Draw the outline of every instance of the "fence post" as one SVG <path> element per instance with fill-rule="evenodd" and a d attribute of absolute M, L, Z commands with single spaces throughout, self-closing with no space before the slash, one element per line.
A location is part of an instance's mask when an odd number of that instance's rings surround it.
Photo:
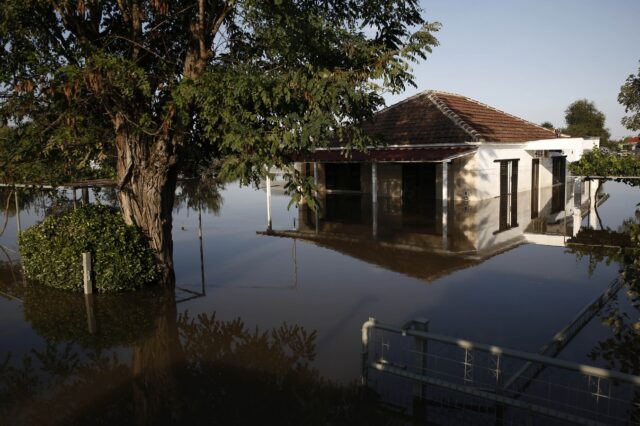
<path fill-rule="evenodd" d="M 87 316 L 87 320 L 88 330 L 90 334 L 96 334 L 96 321 L 94 307 L 94 294 L 85 294 L 85 304 Z"/>
<path fill-rule="evenodd" d="M 415 337 L 415 351 L 416 367 L 417 373 L 421 376 L 426 376 L 428 345 L 427 339 L 420 337 Z M 415 383 L 414 386 L 413 411 L 413 415 L 422 418 L 426 415 L 425 410 L 427 405 L 425 400 L 426 396 L 426 385 L 422 383 Z M 416 318 L 411 323 L 410 328 L 416 331 L 429 332 L 429 320 L 424 318 Z"/>
<path fill-rule="evenodd" d="M 84 252 L 82 256 L 83 256 L 83 268 L 84 290 L 84 294 L 93 294 L 92 265 L 92 257 L 90 252 Z"/>
<path fill-rule="evenodd" d="M 375 318 L 371 317 L 362 325 L 362 336 L 361 334 L 362 342 L 362 364 L 361 385 L 368 386 L 369 355 L 369 344 L 371 337 L 371 329 L 375 326 L 376 322 Z"/>

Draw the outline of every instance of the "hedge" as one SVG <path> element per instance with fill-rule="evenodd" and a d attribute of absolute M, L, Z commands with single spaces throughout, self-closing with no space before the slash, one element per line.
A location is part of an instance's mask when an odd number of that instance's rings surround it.
<path fill-rule="evenodd" d="M 126 225 L 118 211 L 110 207 L 99 205 L 88 205 L 64 212 L 58 216 L 49 216 L 40 223 L 19 234 L 19 247 L 25 274 L 29 278 L 47 286 L 69 291 L 79 292 L 83 291 L 82 264 L 82 253 L 88 251 L 92 253 L 95 290 L 100 293 L 106 293 L 138 289 L 156 279 L 157 271 L 153 254 L 146 244 L 145 237 L 136 227 Z"/>

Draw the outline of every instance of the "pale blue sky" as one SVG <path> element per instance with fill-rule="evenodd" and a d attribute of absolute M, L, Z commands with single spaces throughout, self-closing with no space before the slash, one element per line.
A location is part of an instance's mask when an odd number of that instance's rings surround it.
<path fill-rule="evenodd" d="M 440 21 L 443 26 L 437 37 L 441 43 L 426 60 L 414 66 L 418 89 L 410 88 L 401 95 L 386 96 L 388 105 L 423 90 L 434 89 L 459 93 L 539 124 L 543 121 L 551 121 L 556 127 L 564 126 L 564 109 L 575 100 L 585 98 L 592 100 L 607 117 L 606 124 L 615 138 L 633 134 L 619 123 L 625 111 L 616 101 L 619 89 L 629 74 L 638 72 L 640 56 L 640 0 L 526 0 L 421 0 L 427 21 Z"/>

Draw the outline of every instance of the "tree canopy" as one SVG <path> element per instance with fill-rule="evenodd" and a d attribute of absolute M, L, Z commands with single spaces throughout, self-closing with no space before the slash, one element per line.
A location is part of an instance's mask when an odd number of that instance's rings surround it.
<path fill-rule="evenodd" d="M 432 34 L 439 26 L 425 23 L 416 1 L 346 1 L 277 0 L 209 1 L 36 1 L 8 0 L 3 7 L 0 40 L 3 47 L 0 70 L 1 122 L 12 125 L 16 148 L 3 169 L 4 174 L 32 159 L 53 162 L 54 153 L 72 159 L 69 163 L 81 169 L 90 160 L 103 163 L 114 154 L 114 122 L 125 122 L 129 133 L 151 136 L 173 131 L 181 145 L 199 149 L 204 145 L 217 154 L 225 154 L 227 165 L 237 171 L 256 171 L 256 163 L 280 163 L 293 153 L 324 145 L 335 137 L 357 146 L 365 137 L 357 126 L 382 105 L 381 88 L 397 92 L 413 82 L 408 63 L 421 58 L 437 43 Z"/>
<path fill-rule="evenodd" d="M 552 130 L 556 128 L 555 127 L 551 122 L 547 121 L 546 121 L 542 123 L 541 122 L 541 126 L 548 129 Z"/>
<path fill-rule="evenodd" d="M 618 100 L 625 108 L 625 112 L 631 114 L 622 118 L 622 124 L 626 127 L 631 130 L 640 132 L 640 67 L 637 75 L 629 75 L 625 83 L 621 88 L 618 98 Z"/>
<path fill-rule="evenodd" d="M 113 169 L 118 182 L 120 204 L 126 222 L 140 226 L 149 237 L 151 246 L 166 258 L 170 251 L 171 211 L 178 174 L 212 158 L 221 160 L 220 173 L 241 178 L 244 184 L 264 176 L 268 167 L 288 165 L 295 156 L 339 140 L 349 147 L 366 147 L 371 141 L 359 126 L 383 105 L 382 91 L 400 92 L 413 83 L 410 64 L 424 58 L 438 42 L 434 36 L 440 24 L 426 22 L 417 0 L 101 0 L 4 0 L 0 16 L 0 124 L 10 129 L 3 142 L 0 169 L 3 176 L 43 176 L 43 166 L 22 174 L 16 170 L 28 164 L 65 164 L 73 174 L 95 165 Z M 294 171 L 288 178 L 301 181 L 290 189 L 309 188 Z M 60 178 L 66 173 L 52 173 L 50 178 Z"/>
<path fill-rule="evenodd" d="M 606 141 L 610 136 L 609 130 L 604 127 L 605 123 L 605 114 L 598 110 L 593 102 L 585 99 L 575 101 L 565 109 L 565 119 L 567 126 L 564 132 L 574 137 L 599 137 Z"/>

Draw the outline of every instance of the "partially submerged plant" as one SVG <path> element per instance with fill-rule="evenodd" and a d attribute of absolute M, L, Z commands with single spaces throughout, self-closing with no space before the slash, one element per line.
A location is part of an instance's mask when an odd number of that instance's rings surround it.
<path fill-rule="evenodd" d="M 144 236 L 136 227 L 126 225 L 117 210 L 102 205 L 88 205 L 64 213 L 59 216 L 49 216 L 41 223 L 26 230 L 19 235 L 19 247 L 26 276 L 47 286 L 70 291 L 82 291 L 83 286 L 82 252 L 92 252 L 96 291 L 104 293 L 137 289 L 155 280 L 157 275 L 154 257 L 145 240 Z"/>

